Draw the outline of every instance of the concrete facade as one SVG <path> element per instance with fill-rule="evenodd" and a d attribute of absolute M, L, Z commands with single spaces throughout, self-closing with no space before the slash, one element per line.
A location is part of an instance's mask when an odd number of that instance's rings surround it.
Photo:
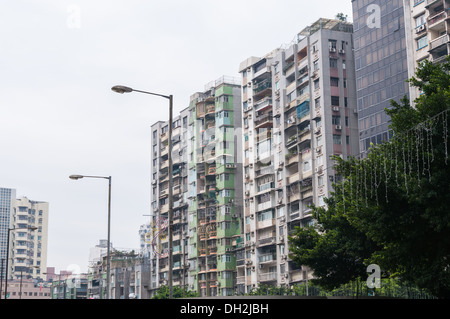
<path fill-rule="evenodd" d="M 288 236 L 293 232 L 296 226 L 300 227 L 314 223 L 309 205 L 324 206 L 324 200 L 332 189 L 332 183 L 339 180 L 333 169 L 332 154 L 344 158 L 358 154 L 355 76 L 352 45 L 352 24 L 324 18 L 319 20 L 298 33 L 298 42 L 285 49 L 275 50 L 260 58 L 252 57 L 242 62 L 238 71 L 242 74 L 243 133 L 244 193 L 244 230 L 242 236 L 242 245 L 237 253 L 237 293 L 247 293 L 262 283 L 278 286 L 283 285 L 290 286 L 304 281 L 312 277 L 309 270 L 294 263 L 288 256 L 289 252 Z"/>

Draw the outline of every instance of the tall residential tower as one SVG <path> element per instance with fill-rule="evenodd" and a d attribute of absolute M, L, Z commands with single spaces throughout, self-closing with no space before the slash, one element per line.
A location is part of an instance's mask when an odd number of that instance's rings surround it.
<path fill-rule="evenodd" d="M 298 33 L 298 42 L 283 50 L 275 50 L 261 58 L 252 57 L 241 63 L 239 71 L 242 75 L 242 87 L 244 166 L 244 245 L 237 251 L 237 292 L 248 292 L 259 284 L 264 283 L 277 286 L 301 283 L 312 276 L 307 268 L 295 264 L 288 256 L 289 250 L 288 237 L 296 226 L 303 226 L 313 223 L 310 205 L 325 206 L 324 198 L 329 196 L 333 182 L 339 179 L 333 168 L 332 154 L 344 158 L 358 154 L 358 133 L 357 126 L 355 76 L 352 45 L 352 24 L 336 20 L 320 19 Z"/>

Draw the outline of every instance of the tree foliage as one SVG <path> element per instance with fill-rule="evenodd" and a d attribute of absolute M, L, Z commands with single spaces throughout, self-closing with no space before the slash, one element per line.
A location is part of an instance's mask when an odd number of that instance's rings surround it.
<path fill-rule="evenodd" d="M 185 290 L 183 292 L 183 288 L 178 286 L 173 286 L 173 289 L 172 294 L 173 298 L 181 298 L 198 297 L 197 293 L 193 291 Z M 165 285 L 162 286 L 161 285 L 152 299 L 169 299 L 170 292 L 169 291 L 169 286 Z"/>
<path fill-rule="evenodd" d="M 336 169 L 343 181 L 334 185 L 334 193 L 326 200 L 327 208 L 313 208 L 318 223 L 314 226 L 298 229 L 291 239 L 291 256 L 296 263 L 311 267 L 314 271 L 315 283 L 327 289 L 333 289 L 352 280 L 367 278 L 367 266 L 372 263 L 379 264 L 385 276 L 393 276 L 427 290 L 437 297 L 450 298 L 450 210 L 448 206 L 450 202 L 450 160 L 448 156 L 448 128 L 447 114 L 450 107 L 450 59 L 445 63 L 438 65 L 427 61 L 420 65 L 415 76 L 408 81 L 422 93 L 411 106 L 407 98 L 391 103 L 392 107 L 385 112 L 390 116 L 393 136 L 389 142 L 372 146 L 366 157 L 361 159 L 351 158 L 345 161 L 335 157 Z"/>

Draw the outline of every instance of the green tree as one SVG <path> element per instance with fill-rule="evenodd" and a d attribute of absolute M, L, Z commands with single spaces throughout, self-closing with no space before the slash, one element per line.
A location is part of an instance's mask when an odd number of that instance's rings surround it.
<path fill-rule="evenodd" d="M 172 294 L 173 298 L 181 298 L 198 297 L 198 295 L 196 292 L 187 290 L 183 291 L 183 288 L 178 286 L 174 286 L 173 289 Z M 169 286 L 165 285 L 162 286 L 161 285 L 152 299 L 169 299 L 169 294 L 170 294 L 169 290 Z"/>
<path fill-rule="evenodd" d="M 352 158 L 346 161 L 336 158 L 336 169 L 343 181 L 334 185 L 334 191 L 326 202 L 327 208 L 314 208 L 317 225 L 298 230 L 291 238 L 292 257 L 296 263 L 309 266 L 314 270 L 316 284 L 327 289 L 335 288 L 352 280 L 367 278 L 366 267 L 372 263 L 378 264 L 387 276 L 395 277 L 427 290 L 437 297 L 450 298 L 450 217 L 448 205 L 450 201 L 450 166 L 448 162 L 448 125 L 447 116 L 450 105 L 450 59 L 445 63 L 437 65 L 427 61 L 419 66 L 415 76 L 408 81 L 422 93 L 412 107 L 406 97 L 397 103 L 392 101 L 392 108 L 385 111 L 391 117 L 393 138 L 388 142 L 374 146 L 363 160 Z"/>
<path fill-rule="evenodd" d="M 345 22 L 347 21 L 347 15 L 345 15 L 342 13 L 338 13 L 335 18 L 338 20 Z"/>

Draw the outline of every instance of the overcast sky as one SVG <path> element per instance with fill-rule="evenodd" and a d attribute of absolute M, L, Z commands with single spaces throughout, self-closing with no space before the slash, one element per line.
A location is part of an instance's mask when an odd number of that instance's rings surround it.
<path fill-rule="evenodd" d="M 148 221 L 150 209 L 150 127 L 154 122 L 168 119 L 168 103 L 165 99 L 137 93 L 120 95 L 111 91 L 112 85 L 121 84 L 142 90 L 174 95 L 175 113 L 188 106 L 190 94 L 203 90 L 205 84 L 224 75 L 238 77 L 239 63 L 251 56 L 261 56 L 294 40 L 298 32 L 321 17 L 332 18 L 341 11 L 352 21 L 351 0 L 281 0 L 277 1 L 235 0 L 222 1 L 204 0 L 151 1 L 137 0 L 4 0 L 0 14 L 0 186 L 17 189 L 17 197 L 25 196 L 32 200 L 49 202 L 50 208 L 48 254 L 48 266 L 56 267 L 57 272 L 68 268 L 87 272 L 89 249 L 107 236 L 107 180 L 95 179 L 69 180 L 70 174 L 112 176 L 112 202 L 111 241 L 115 248 L 139 249 L 138 227 Z"/>

